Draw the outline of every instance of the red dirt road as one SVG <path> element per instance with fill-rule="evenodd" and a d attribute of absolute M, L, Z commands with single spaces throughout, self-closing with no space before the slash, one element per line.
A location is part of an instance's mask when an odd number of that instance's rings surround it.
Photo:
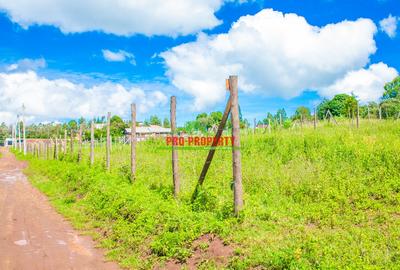
<path fill-rule="evenodd" d="M 64 218 L 51 207 L 46 197 L 33 187 L 27 180 L 22 170 L 26 164 L 17 160 L 6 148 L 0 148 L 2 155 L 0 162 L 0 270 L 6 270 L 11 269 L 16 270 L 79 269 L 119 269 L 115 263 L 104 261 L 104 257 L 100 249 L 95 248 L 95 244 L 90 237 L 79 235 Z"/>

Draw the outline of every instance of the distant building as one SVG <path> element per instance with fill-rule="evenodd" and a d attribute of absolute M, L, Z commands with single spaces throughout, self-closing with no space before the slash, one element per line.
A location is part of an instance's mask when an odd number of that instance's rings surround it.
<path fill-rule="evenodd" d="M 137 141 L 141 141 L 145 140 L 149 138 L 161 137 L 165 137 L 171 133 L 171 129 L 170 128 L 166 128 L 156 125 L 151 125 L 149 126 L 137 126 L 136 129 L 136 133 Z M 125 129 L 125 133 L 126 141 L 129 142 L 131 134 L 131 130 L 132 129 L 129 128 Z"/>
<path fill-rule="evenodd" d="M 257 124 L 256 127 L 258 129 L 264 129 L 268 128 L 268 124 Z"/>
<path fill-rule="evenodd" d="M 106 127 L 107 124 L 105 123 L 95 123 L 94 126 L 95 129 L 104 129 L 102 128 Z"/>

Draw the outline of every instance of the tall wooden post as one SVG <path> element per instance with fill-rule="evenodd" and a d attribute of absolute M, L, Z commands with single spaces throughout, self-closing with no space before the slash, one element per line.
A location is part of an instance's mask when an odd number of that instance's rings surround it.
<path fill-rule="evenodd" d="M 255 135 L 256 131 L 256 118 L 254 118 L 254 127 L 253 132 Z"/>
<path fill-rule="evenodd" d="M 174 195 L 176 198 L 178 194 L 180 189 L 179 164 L 178 166 L 178 153 L 175 145 L 172 142 L 172 159 L 173 179 L 174 191 Z M 174 136 L 176 135 L 176 97 L 172 95 L 170 105 L 171 131 L 171 135 Z"/>
<path fill-rule="evenodd" d="M 15 134 L 15 130 L 13 125 L 11 126 L 12 138 L 12 148 L 15 149 L 15 136 L 14 138 Z"/>
<path fill-rule="evenodd" d="M 94 120 L 92 120 L 91 123 L 91 135 L 90 152 L 90 165 L 93 165 L 94 163 Z"/>
<path fill-rule="evenodd" d="M 67 129 L 65 129 L 64 134 L 63 150 L 63 154 L 66 155 L 67 151 Z"/>
<path fill-rule="evenodd" d="M 23 136 L 23 153 L 25 156 L 27 151 L 26 138 L 26 128 L 24 118 L 22 118 L 22 122 Z"/>
<path fill-rule="evenodd" d="M 106 168 L 109 172 L 110 168 L 110 155 L 111 145 L 110 130 L 110 126 L 111 112 L 108 112 L 107 117 L 107 134 L 106 151 Z"/>
<path fill-rule="evenodd" d="M 72 128 L 71 127 L 70 134 L 70 153 L 71 157 L 73 156 L 74 148 L 74 132 Z"/>
<path fill-rule="evenodd" d="M 357 112 L 356 125 L 358 129 L 359 127 L 359 104 L 357 101 Z"/>
<path fill-rule="evenodd" d="M 83 121 L 80 125 L 79 132 L 79 136 L 78 140 L 79 138 L 78 151 L 78 162 L 81 162 L 82 158 L 82 142 L 83 132 L 84 124 Z"/>
<path fill-rule="evenodd" d="M 380 105 L 379 107 L 379 118 L 381 121 L 382 117 L 382 109 Z"/>
<path fill-rule="evenodd" d="M 271 132 L 271 121 L 269 117 L 268 119 L 268 130 L 270 134 Z"/>
<path fill-rule="evenodd" d="M 131 145 L 131 178 L 132 182 L 135 178 L 136 176 L 136 130 L 136 104 L 132 103 L 134 104 L 131 104 L 131 139 L 130 137 Z"/>
<path fill-rule="evenodd" d="M 57 137 L 55 137 L 54 146 L 54 159 L 58 160 L 58 149 L 59 151 L 58 146 L 58 141 Z"/>
<path fill-rule="evenodd" d="M 22 151 L 21 138 L 21 124 L 19 118 L 18 119 L 18 147 L 20 152 Z"/>
<path fill-rule="evenodd" d="M 314 129 L 316 129 L 317 125 L 317 118 L 316 109 L 314 106 Z"/>
<path fill-rule="evenodd" d="M 241 163 L 240 140 L 240 122 L 239 115 L 238 92 L 238 76 L 230 76 L 229 80 L 230 84 L 230 88 L 232 97 L 231 109 L 232 127 L 233 148 L 232 149 L 233 174 L 234 186 L 234 211 L 237 216 L 243 207 L 243 193 L 242 180 Z"/>
<path fill-rule="evenodd" d="M 283 123 L 282 122 L 282 113 L 279 114 L 280 118 L 280 125 L 281 127 Z"/>

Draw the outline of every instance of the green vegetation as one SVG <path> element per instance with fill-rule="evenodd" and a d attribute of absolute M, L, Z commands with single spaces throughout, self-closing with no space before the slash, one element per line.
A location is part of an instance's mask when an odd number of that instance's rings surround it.
<path fill-rule="evenodd" d="M 163 148 L 165 141 L 146 141 L 138 144 L 137 159 L 137 180 L 131 184 L 129 180 L 129 146 L 114 145 L 112 151 L 111 173 L 106 173 L 104 169 L 104 147 L 96 149 L 96 165 L 91 169 L 87 162 L 78 164 L 67 156 L 57 160 L 43 160 L 28 156 L 30 165 L 27 171 L 33 184 L 45 193 L 60 212 L 71 220 L 74 225 L 93 234 L 109 252 L 108 256 L 133 269 L 151 269 L 155 263 L 173 258 L 182 261 L 191 256 L 191 243 L 200 236 L 210 232 L 215 233 L 236 249 L 227 269 L 398 269 L 400 264 L 400 154 L 400 125 L 398 121 L 362 121 L 359 130 L 342 121 L 339 126 L 320 123 L 317 131 L 305 126 L 301 129 L 276 129 L 272 133 L 242 134 L 242 161 L 245 196 L 245 208 L 239 219 L 232 216 L 232 189 L 231 151 L 217 151 L 204 186 L 195 202 L 191 203 L 190 198 L 207 153 L 201 150 L 179 150 L 182 192 L 176 201 L 172 195 L 171 153 Z M 88 146 L 86 146 L 84 160 L 88 160 Z"/>

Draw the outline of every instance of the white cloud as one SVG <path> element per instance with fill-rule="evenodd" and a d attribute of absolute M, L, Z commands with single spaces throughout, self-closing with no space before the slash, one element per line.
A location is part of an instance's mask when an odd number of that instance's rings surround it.
<path fill-rule="evenodd" d="M 103 51 L 102 49 L 103 56 L 106 61 L 113 62 L 125 62 L 127 59 L 132 65 L 136 65 L 135 56 L 131 53 L 121 50 L 115 52 L 105 49 Z"/>
<path fill-rule="evenodd" d="M 395 17 L 390 14 L 387 18 L 383 19 L 379 22 L 381 31 L 385 32 L 390 38 L 394 38 L 396 35 L 397 25 L 400 20 L 398 17 Z"/>
<path fill-rule="evenodd" d="M 83 84 L 77 84 L 65 79 L 58 79 L 52 80 L 39 76 L 35 71 L 26 71 L 28 72 L 6 73 L 0 73 L 0 117 L 1 117 L 9 123 L 15 120 L 16 115 L 21 112 L 21 107 L 23 103 L 26 108 L 26 113 L 32 121 L 36 121 L 52 119 L 77 118 L 82 116 L 87 118 L 101 115 L 105 115 L 108 110 L 115 114 L 125 116 L 129 116 L 130 104 L 133 102 L 137 103 L 138 111 L 144 113 L 167 102 L 167 97 L 160 91 L 146 92 L 138 87 L 126 87 L 120 84 L 114 83 L 103 83 L 86 88 Z"/>
<path fill-rule="evenodd" d="M 357 98 L 363 102 L 373 101 L 377 101 L 381 97 L 383 92 L 383 88 L 386 83 L 394 79 L 398 74 L 395 68 L 388 67 L 385 63 L 371 64 L 368 69 L 362 69 L 348 72 L 344 77 L 338 80 L 331 85 L 320 90 L 320 94 L 326 97 L 332 97 L 336 94 L 342 93 L 353 94 L 358 97 Z"/>
<path fill-rule="evenodd" d="M 60 28 L 63 33 L 71 33 L 91 31 L 101 31 L 114 34 L 127 36 L 135 34 L 142 34 L 150 36 L 155 35 L 166 35 L 173 36 L 185 34 L 195 33 L 203 29 L 209 29 L 221 24 L 214 14 L 223 4 L 224 0 L 145 0 L 120 0 L 116 1 L 108 0 L 87 0 L 83 1 L 73 0 L 37 0 L 33 1 L 21 0 L 0 0 L 0 9 L 5 10 L 13 21 L 25 27 L 33 25 L 52 25 Z"/>
<path fill-rule="evenodd" d="M 22 59 L 17 62 L 7 66 L 5 69 L 8 72 L 24 71 L 29 70 L 36 70 L 41 68 L 45 68 L 47 65 L 47 64 L 44 58 L 35 59 L 31 59 L 25 58 L 27 59 Z"/>
<path fill-rule="evenodd" d="M 204 34 L 199 35 L 197 41 L 177 46 L 168 51 L 161 54 L 165 61 L 167 68 L 167 74 L 175 86 L 195 98 L 195 108 L 199 110 L 222 100 L 225 96 L 224 79 L 233 74 L 239 75 L 239 88 L 246 92 L 257 92 L 267 96 L 290 98 L 297 96 L 305 89 L 318 89 L 331 84 L 351 70 L 362 68 L 369 62 L 369 56 L 377 51 L 374 36 L 377 30 L 376 26 L 370 19 L 359 19 L 355 21 L 345 21 L 320 27 L 312 26 L 302 17 L 295 14 L 285 14 L 269 9 L 265 9 L 254 15 L 244 16 L 234 23 L 228 33 L 211 36 Z"/>

